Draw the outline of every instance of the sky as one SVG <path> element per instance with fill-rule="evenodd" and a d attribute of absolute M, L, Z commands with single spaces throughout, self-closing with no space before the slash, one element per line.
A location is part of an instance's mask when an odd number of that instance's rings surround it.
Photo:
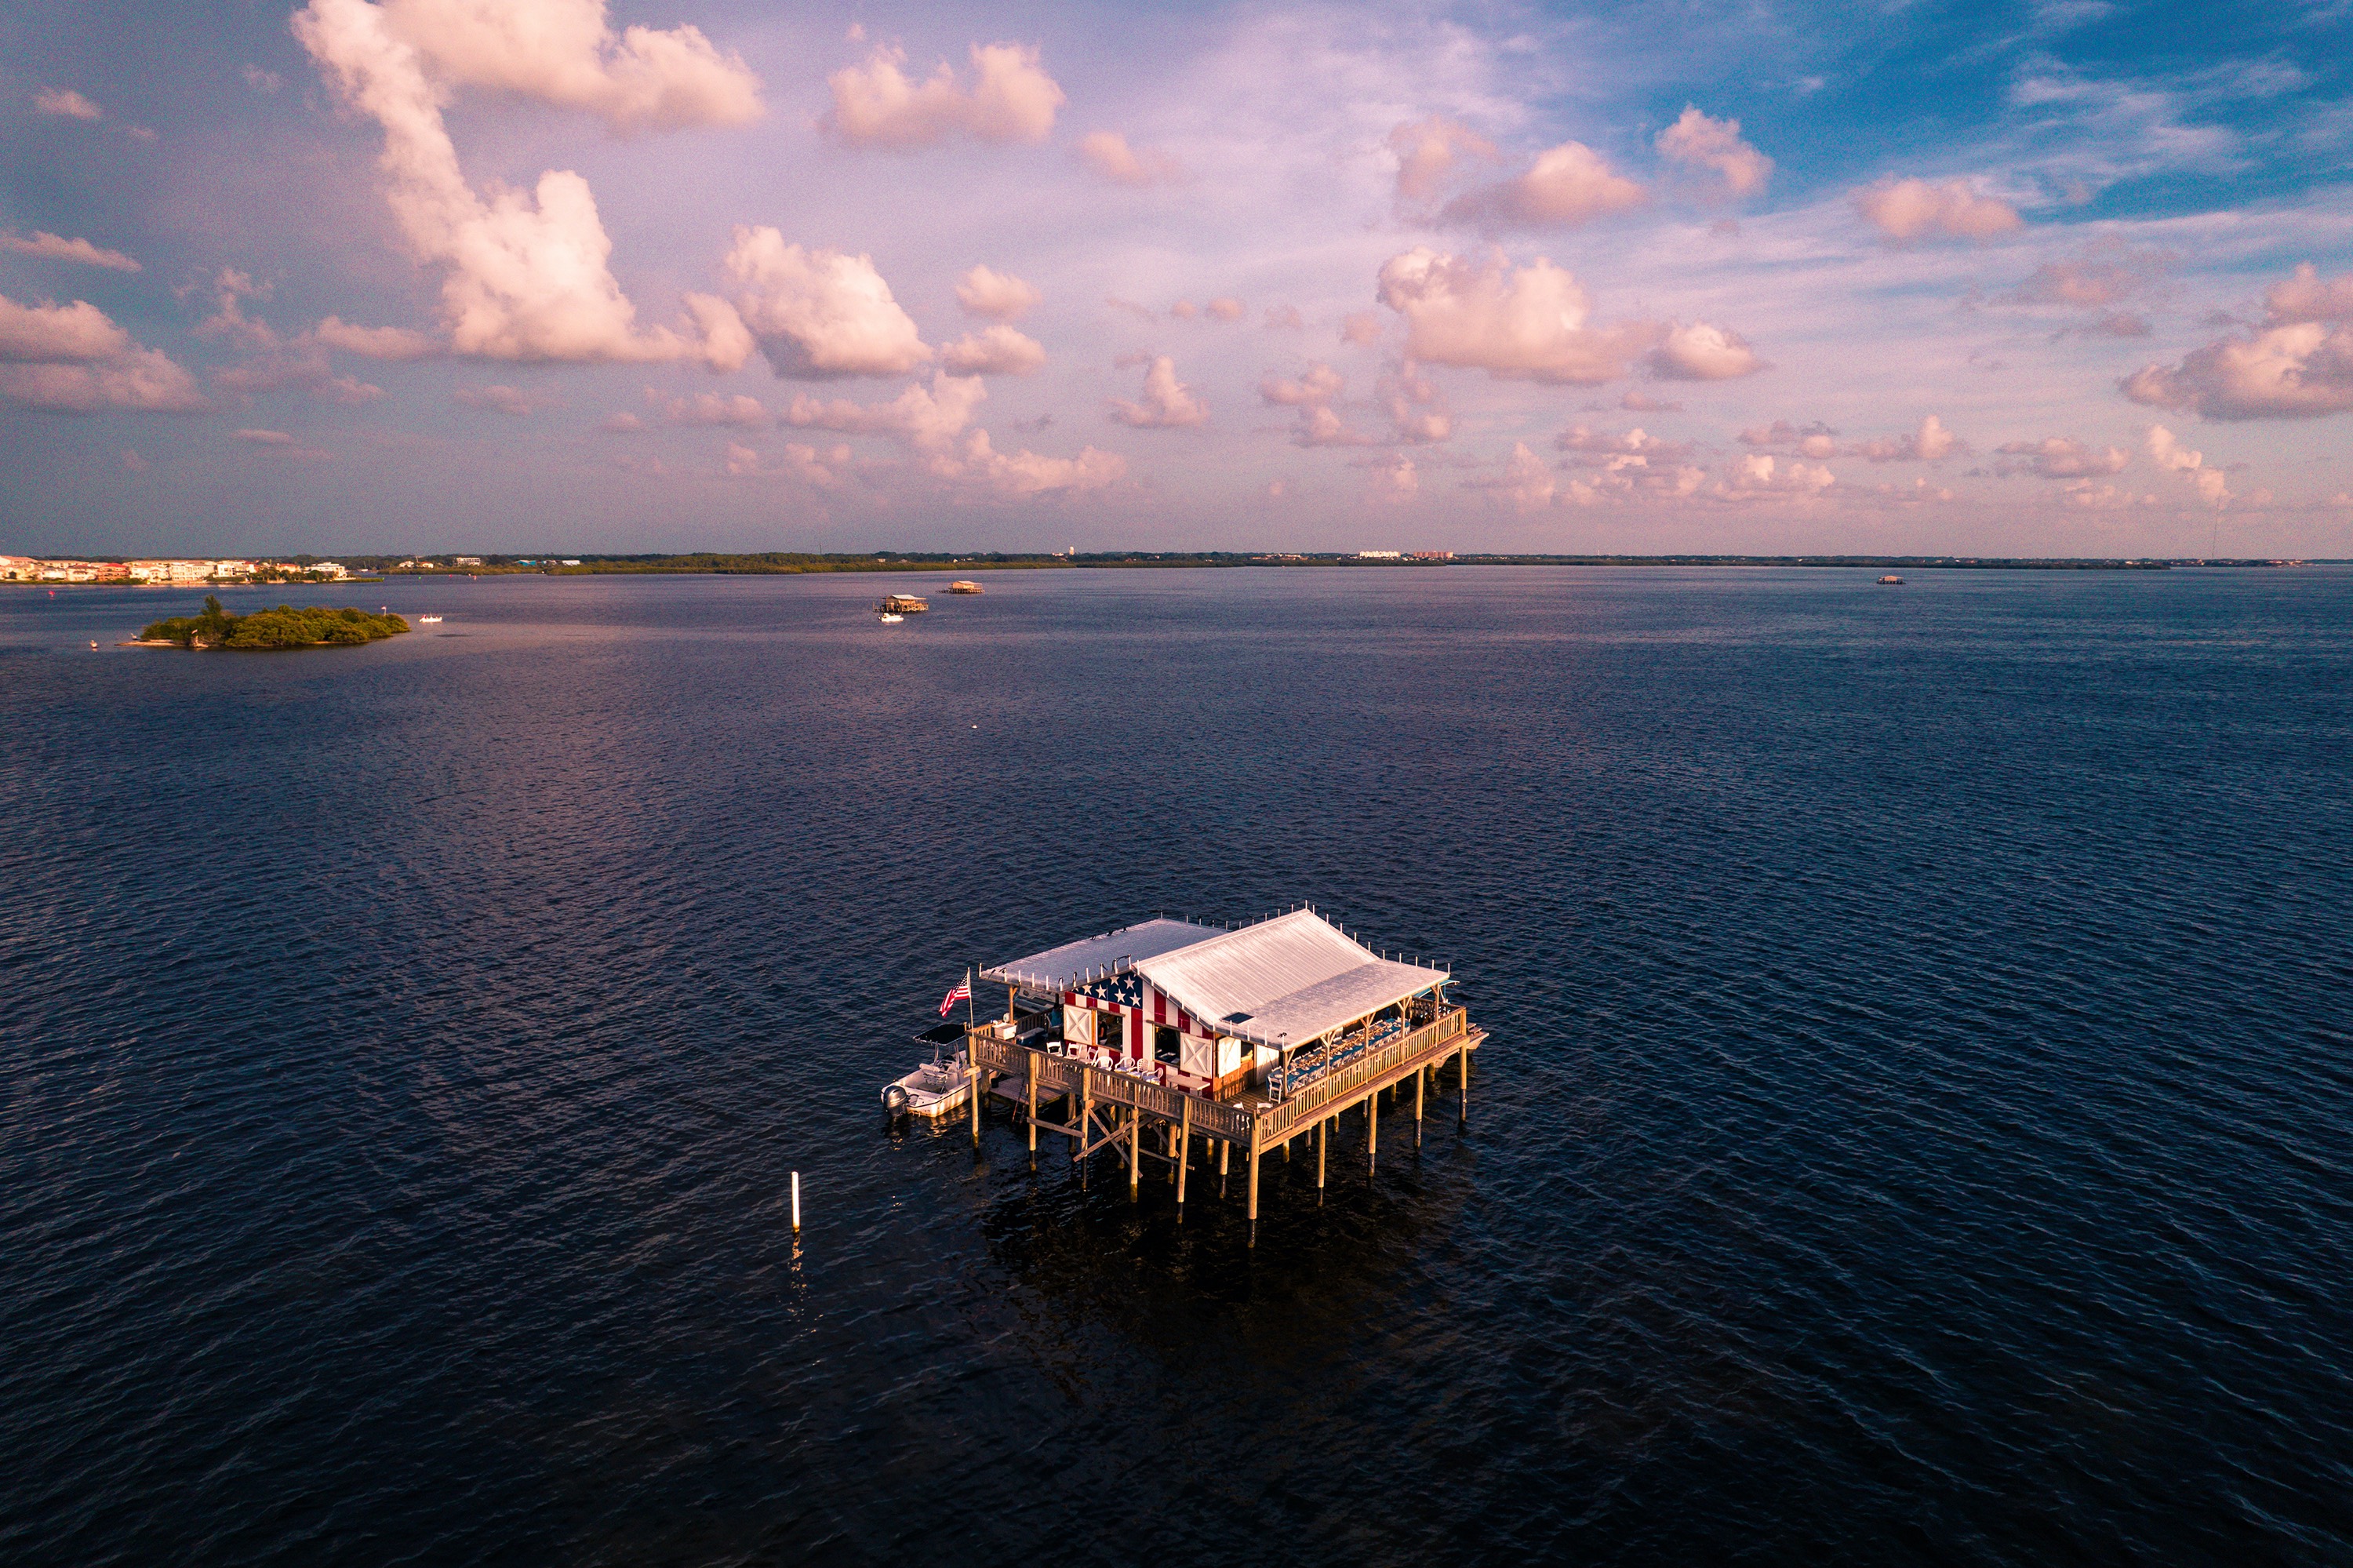
<path fill-rule="evenodd" d="M 319 0 L 163 5 L 97 1 L 0 16 L 0 552 L 117 555 L 485 550 L 1370 550 L 2353 556 L 2353 4 L 1777 4 L 778 6 L 702 0 Z"/>

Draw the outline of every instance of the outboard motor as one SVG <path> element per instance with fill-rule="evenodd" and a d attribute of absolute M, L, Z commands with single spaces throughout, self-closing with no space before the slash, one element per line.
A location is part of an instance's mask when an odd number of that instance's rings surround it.
<path fill-rule="evenodd" d="M 908 1092 L 903 1086 L 894 1083 L 881 1090 L 881 1100 L 887 1113 L 893 1116 L 901 1115 L 906 1110 L 909 1101 Z"/>

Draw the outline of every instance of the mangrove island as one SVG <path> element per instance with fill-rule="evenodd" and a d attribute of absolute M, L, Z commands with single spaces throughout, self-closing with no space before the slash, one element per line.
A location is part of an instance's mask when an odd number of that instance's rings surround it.
<path fill-rule="evenodd" d="M 167 619 L 147 626 L 138 641 L 142 645 L 179 647 L 191 649 L 265 650 L 362 644 L 409 631 L 407 622 L 398 615 L 369 613 L 355 608 L 295 607 L 287 605 L 243 615 L 227 614 L 216 596 L 207 596 L 201 615 Z"/>

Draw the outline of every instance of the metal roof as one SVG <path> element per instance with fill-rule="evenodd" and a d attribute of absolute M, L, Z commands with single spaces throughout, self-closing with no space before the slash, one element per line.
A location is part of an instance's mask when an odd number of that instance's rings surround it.
<path fill-rule="evenodd" d="M 1386 959 L 1350 938 L 1313 910 L 1302 909 L 1136 962 L 1135 969 L 1189 1011 L 1225 1032 L 1262 1043 L 1303 1045 L 1318 1036 L 1448 980 L 1448 971 Z"/>
<path fill-rule="evenodd" d="M 1145 959 L 1227 934 L 1220 929 L 1163 917 L 1064 945 L 981 970 L 982 980 L 1048 991 L 1071 991 L 1088 976 L 1125 971 Z"/>

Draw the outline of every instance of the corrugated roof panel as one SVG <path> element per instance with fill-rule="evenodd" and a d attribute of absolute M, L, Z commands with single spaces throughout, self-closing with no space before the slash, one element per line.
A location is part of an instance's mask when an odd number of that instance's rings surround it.
<path fill-rule="evenodd" d="M 1313 911 L 1302 910 L 1140 959 L 1134 968 L 1192 1012 L 1234 1033 L 1271 1044 L 1286 1037 L 1293 1046 L 1446 980 L 1446 971 L 1386 960 L 1348 938 Z"/>
<path fill-rule="evenodd" d="M 1226 935 L 1221 929 L 1164 917 L 1071 943 L 981 970 L 982 980 L 1054 991 L 1071 990 L 1087 974 L 1130 969 L 1144 959 Z"/>

